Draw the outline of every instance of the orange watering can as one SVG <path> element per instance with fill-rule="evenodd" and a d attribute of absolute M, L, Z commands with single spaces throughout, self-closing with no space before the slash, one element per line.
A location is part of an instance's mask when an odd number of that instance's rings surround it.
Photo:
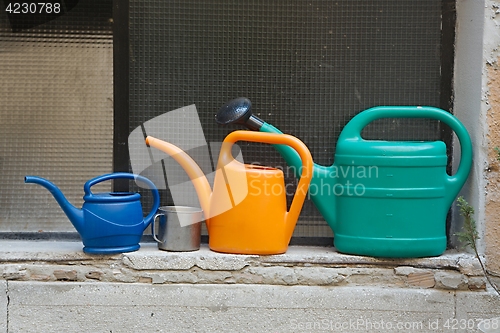
<path fill-rule="evenodd" d="M 219 252 L 241 254 L 278 254 L 286 252 L 305 198 L 312 175 L 313 165 L 311 154 L 305 144 L 293 136 L 261 132 L 233 131 L 223 141 L 219 157 L 212 191 L 209 183 L 200 167 L 182 150 L 173 144 L 148 136 L 145 142 L 150 146 L 158 149 L 169 155 L 181 165 L 190 178 L 198 195 L 201 207 L 204 213 L 209 236 L 209 249 Z M 287 212 L 286 192 L 283 171 L 275 168 L 244 164 L 236 160 L 231 153 L 231 147 L 238 141 L 245 141 L 286 145 L 294 149 L 299 155 L 302 162 L 300 177 L 292 203 Z"/>

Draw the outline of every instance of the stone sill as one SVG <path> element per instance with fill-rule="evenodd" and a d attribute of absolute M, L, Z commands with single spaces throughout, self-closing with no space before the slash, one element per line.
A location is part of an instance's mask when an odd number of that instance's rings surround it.
<path fill-rule="evenodd" d="M 338 253 L 331 247 L 291 246 L 285 254 L 267 256 L 224 254 L 211 251 L 206 244 L 202 244 L 201 250 L 192 252 L 168 252 L 158 250 L 155 243 L 142 243 L 139 251 L 113 255 L 91 255 L 83 253 L 81 241 L 46 241 L 0 240 L 0 272 L 3 280 L 40 281 L 90 281 L 142 283 L 243 284 L 314 285 L 380 285 L 392 287 L 406 287 L 463 290 L 485 290 L 486 286 L 479 264 L 472 254 L 454 251 L 449 251 L 438 257 L 411 259 L 391 259 L 349 255 Z"/>

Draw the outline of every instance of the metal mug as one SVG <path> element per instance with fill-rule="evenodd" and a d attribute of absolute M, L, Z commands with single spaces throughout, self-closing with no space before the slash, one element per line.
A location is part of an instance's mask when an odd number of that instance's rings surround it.
<path fill-rule="evenodd" d="M 201 232 L 202 212 L 201 208 L 182 206 L 163 206 L 158 208 L 158 212 L 154 217 L 152 224 L 152 233 L 153 237 L 158 243 L 158 248 L 161 250 L 181 252 L 188 251 L 194 251 L 199 250 L 200 246 Z M 155 234 L 155 223 L 159 217 L 158 235 Z"/>

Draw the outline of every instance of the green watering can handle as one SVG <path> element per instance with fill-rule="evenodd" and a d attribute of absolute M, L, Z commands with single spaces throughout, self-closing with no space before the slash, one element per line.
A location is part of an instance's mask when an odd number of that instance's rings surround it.
<path fill-rule="evenodd" d="M 380 106 L 368 109 L 358 114 L 345 126 L 340 135 L 338 141 L 341 142 L 344 140 L 353 141 L 359 141 L 364 140 L 361 136 L 361 131 L 370 123 L 376 120 L 384 118 L 426 118 L 435 119 L 443 122 L 449 126 L 456 134 L 459 140 L 461 148 L 461 155 L 460 164 L 455 175 L 447 176 L 447 184 L 449 192 L 453 201 L 466 180 L 470 171 L 472 162 L 472 145 L 470 137 L 466 129 L 460 121 L 450 113 L 438 108 L 422 106 Z"/>

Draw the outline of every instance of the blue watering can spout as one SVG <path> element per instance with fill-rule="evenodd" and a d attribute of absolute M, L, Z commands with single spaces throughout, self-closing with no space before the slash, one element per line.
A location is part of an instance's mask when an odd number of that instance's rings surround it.
<path fill-rule="evenodd" d="M 53 196 L 69 219 L 74 226 L 77 231 L 81 234 L 84 229 L 84 220 L 83 211 L 73 206 L 66 198 L 63 194 L 58 187 L 51 182 L 43 178 L 34 176 L 25 176 L 25 183 L 34 183 L 42 186 L 46 188 Z"/>

